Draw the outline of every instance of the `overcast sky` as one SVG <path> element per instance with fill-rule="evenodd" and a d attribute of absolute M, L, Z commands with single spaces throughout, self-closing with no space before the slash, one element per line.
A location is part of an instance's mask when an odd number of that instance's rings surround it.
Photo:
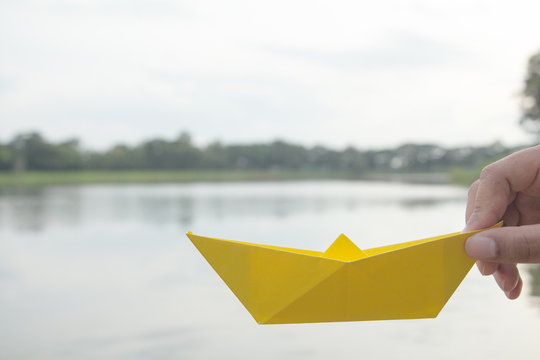
<path fill-rule="evenodd" d="M 531 139 L 518 127 L 519 97 L 528 57 L 540 48 L 539 1 L 474 1 L 468 0 L 438 1 L 312 1 L 242 1 L 90 0 L 48 1 L 0 0 L 0 140 L 5 141 L 22 131 L 37 130 L 53 141 L 77 137 L 89 148 L 104 148 L 119 142 L 131 144 L 154 137 L 175 138 L 182 130 L 190 133 L 199 145 L 218 139 L 226 143 L 270 141 L 278 138 L 307 145 L 321 144 L 337 148 L 352 145 L 363 149 L 393 146 L 408 142 L 438 143 L 446 146 L 489 143 L 499 140 L 507 144 L 523 143 Z"/>

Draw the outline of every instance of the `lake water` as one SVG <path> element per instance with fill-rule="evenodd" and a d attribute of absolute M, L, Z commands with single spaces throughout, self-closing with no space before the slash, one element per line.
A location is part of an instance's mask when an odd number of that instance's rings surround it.
<path fill-rule="evenodd" d="M 491 278 L 483 278 L 474 268 L 436 319 L 289 325 L 258 325 L 184 235 L 188 231 L 209 236 L 323 251 L 342 232 L 363 248 L 417 239 L 461 230 L 467 189 L 451 186 L 364 182 L 312 182 L 250 183 L 56 187 L 0 190 L 0 359 L 318 359 L 341 358 L 418 359 L 482 359 L 537 358 L 540 328 L 540 305 L 536 296 L 540 291 L 540 271 L 535 267 L 521 267 L 525 283 L 523 296 L 515 301 L 506 300 Z"/>

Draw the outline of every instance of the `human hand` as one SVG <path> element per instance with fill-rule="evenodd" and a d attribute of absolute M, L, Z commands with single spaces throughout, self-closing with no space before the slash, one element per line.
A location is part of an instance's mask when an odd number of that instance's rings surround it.
<path fill-rule="evenodd" d="M 504 220 L 504 227 L 487 230 L 472 236 L 466 241 L 465 250 L 470 257 L 477 259 L 477 266 L 483 275 L 493 275 L 497 283 L 510 300 L 519 297 L 523 284 L 516 263 L 540 263 L 540 146 L 535 146 L 512 154 L 486 167 L 482 171 L 479 179 L 469 189 L 466 213 L 466 226 L 464 231 L 472 231 L 492 226 L 500 220 Z"/>

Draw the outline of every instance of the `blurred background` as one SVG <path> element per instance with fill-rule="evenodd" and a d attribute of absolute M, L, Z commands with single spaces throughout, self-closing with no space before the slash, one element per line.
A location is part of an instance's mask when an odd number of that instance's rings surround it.
<path fill-rule="evenodd" d="M 540 325 L 540 267 L 522 266 L 525 285 L 521 298 L 510 303 L 491 280 L 472 270 L 437 319 L 277 326 L 258 326 L 184 235 L 188 231 L 216 237 L 323 251 L 342 231 L 362 249 L 458 231 L 463 229 L 467 187 L 476 179 L 482 167 L 517 150 L 538 143 L 540 131 L 540 45 L 537 22 L 540 2 L 520 0 L 503 4 L 486 1 L 456 1 L 437 4 L 431 1 L 275 1 L 268 3 L 241 1 L 0 1 L 0 357 L 8 359 L 168 359 L 249 358 L 324 359 L 337 356 L 367 356 L 388 359 L 429 359 L 534 357 Z"/>

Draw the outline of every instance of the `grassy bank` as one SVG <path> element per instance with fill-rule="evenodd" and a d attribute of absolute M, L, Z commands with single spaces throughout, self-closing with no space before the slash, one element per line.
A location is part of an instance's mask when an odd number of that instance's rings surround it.
<path fill-rule="evenodd" d="M 93 184 L 154 183 L 214 182 L 243 181 L 271 181 L 333 179 L 359 179 L 377 181 L 388 181 L 433 184 L 451 183 L 466 186 L 470 185 L 478 176 L 480 170 L 462 169 L 453 169 L 448 172 L 426 173 L 368 173 L 361 176 L 345 172 L 304 170 L 226 170 L 214 171 L 196 170 L 174 171 L 72 171 L 54 172 L 50 171 L 38 172 L 33 171 L 21 173 L 7 172 L 0 172 L 0 186 L 37 186 L 48 185 Z"/>
<path fill-rule="evenodd" d="M 469 186 L 478 179 L 482 168 L 472 169 L 455 168 L 448 171 L 451 179 L 451 182 L 458 185 Z"/>
<path fill-rule="evenodd" d="M 472 183 L 478 179 L 482 170 L 484 167 L 497 161 L 508 155 L 509 154 L 502 154 L 499 156 L 490 158 L 478 166 L 474 168 L 452 168 L 447 171 L 449 175 L 452 183 L 469 187 Z"/>
<path fill-rule="evenodd" d="M 117 184 L 126 183 L 171 183 L 194 182 L 249 181 L 273 181 L 319 179 L 348 179 L 354 177 L 350 174 L 337 172 L 298 170 L 290 171 L 282 170 L 278 171 L 270 170 L 230 170 L 214 171 L 186 170 L 184 171 L 102 171 L 34 172 L 15 173 L 11 172 L 0 172 L 0 186 L 32 186 L 58 184 L 88 184 L 111 183 Z"/>

